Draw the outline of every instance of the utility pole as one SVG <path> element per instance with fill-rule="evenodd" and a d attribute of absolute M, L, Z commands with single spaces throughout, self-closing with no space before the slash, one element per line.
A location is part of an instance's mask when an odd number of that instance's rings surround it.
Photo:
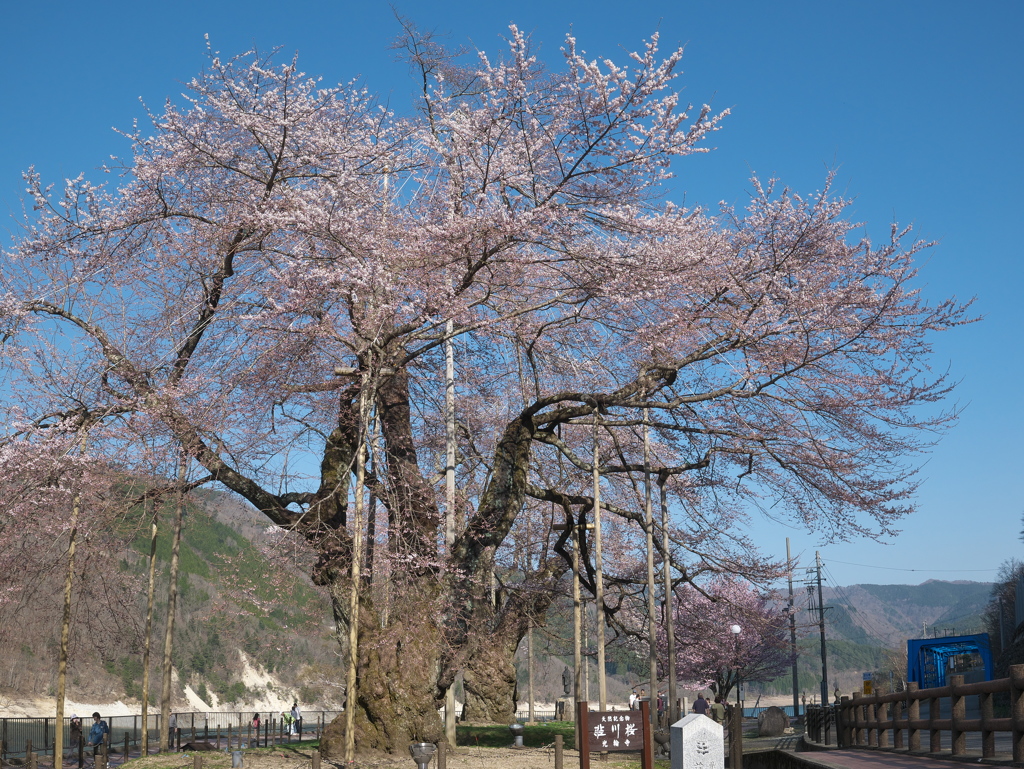
<path fill-rule="evenodd" d="M 825 610 L 823 602 L 821 572 L 822 568 L 822 564 L 820 556 L 820 551 L 816 551 L 817 590 L 818 596 L 820 639 L 822 670 L 821 695 L 821 702 L 823 706 L 828 704 L 828 684 L 825 627 Z"/>
<path fill-rule="evenodd" d="M 793 710 L 794 717 L 800 717 L 799 703 L 798 671 L 797 658 L 796 631 L 796 612 L 793 585 L 793 568 L 790 550 L 790 539 L 786 537 L 788 578 L 791 650 L 792 676 Z"/>

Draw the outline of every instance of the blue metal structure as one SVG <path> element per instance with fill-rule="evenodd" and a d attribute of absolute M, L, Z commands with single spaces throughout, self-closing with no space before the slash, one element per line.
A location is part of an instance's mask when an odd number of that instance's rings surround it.
<path fill-rule="evenodd" d="M 912 639 L 907 641 L 908 655 L 907 680 L 917 682 L 921 689 L 945 686 L 947 682 L 947 669 L 952 658 L 964 655 L 979 655 L 984 666 L 985 680 L 993 680 L 993 664 L 988 633 L 925 639 Z"/>

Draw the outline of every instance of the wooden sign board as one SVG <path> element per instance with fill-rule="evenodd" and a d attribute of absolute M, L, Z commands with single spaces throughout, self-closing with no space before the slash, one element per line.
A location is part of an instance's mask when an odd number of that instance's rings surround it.
<path fill-rule="evenodd" d="M 577 728 L 583 737 L 585 747 L 580 753 L 580 769 L 589 769 L 590 764 L 589 757 L 590 752 L 641 752 L 641 769 L 653 769 L 653 741 L 651 732 L 650 703 L 645 701 L 640 703 L 640 711 L 608 711 L 588 712 L 588 703 L 584 701 L 577 704 Z"/>

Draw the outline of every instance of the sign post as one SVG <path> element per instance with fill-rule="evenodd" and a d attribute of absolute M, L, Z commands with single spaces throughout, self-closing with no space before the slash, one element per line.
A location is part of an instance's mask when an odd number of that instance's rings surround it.
<path fill-rule="evenodd" d="M 650 703 L 642 700 L 640 711 L 600 711 L 592 713 L 588 712 L 588 702 L 582 701 L 577 704 L 577 727 L 580 738 L 580 769 L 590 769 L 590 752 L 641 752 L 641 769 L 653 769 L 653 741 L 651 732 Z"/>

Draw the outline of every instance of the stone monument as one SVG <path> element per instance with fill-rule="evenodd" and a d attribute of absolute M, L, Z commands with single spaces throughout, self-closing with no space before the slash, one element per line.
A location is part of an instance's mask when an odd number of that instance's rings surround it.
<path fill-rule="evenodd" d="M 783 735 L 787 727 L 789 727 L 789 718 L 783 709 L 776 706 L 772 706 L 765 709 L 758 714 L 758 735 L 761 737 L 777 737 Z"/>
<path fill-rule="evenodd" d="M 701 714 L 692 713 L 686 716 L 671 726 L 671 769 L 724 769 L 725 761 L 725 752 L 723 736 L 723 727 L 708 717 Z"/>

